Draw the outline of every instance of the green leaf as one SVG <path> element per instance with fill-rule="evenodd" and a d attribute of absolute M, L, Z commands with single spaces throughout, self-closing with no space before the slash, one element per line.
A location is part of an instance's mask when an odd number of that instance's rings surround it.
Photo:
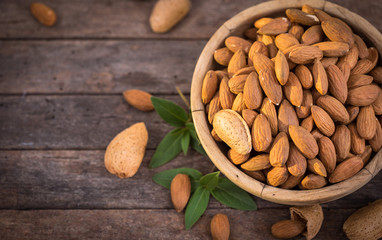
<path fill-rule="evenodd" d="M 159 144 L 152 158 L 149 167 L 154 168 L 161 166 L 176 157 L 181 151 L 181 144 L 180 142 L 183 135 L 182 136 L 182 131 L 178 129 L 174 129 L 165 136 Z"/>
<path fill-rule="evenodd" d="M 205 188 L 210 191 L 212 191 L 216 188 L 218 184 L 220 171 L 218 171 L 206 175 L 200 178 L 200 182 L 201 186 Z"/>
<path fill-rule="evenodd" d="M 191 140 L 191 146 L 198 152 L 204 155 L 204 156 L 208 156 L 207 155 L 201 144 L 198 142 L 193 138 Z"/>
<path fill-rule="evenodd" d="M 185 214 L 185 224 L 186 230 L 190 229 L 192 227 L 205 211 L 208 205 L 209 200 L 210 196 L 210 192 L 206 189 L 200 186 L 196 190 L 191 197 L 188 203 Z"/>
<path fill-rule="evenodd" d="M 190 135 L 189 131 L 186 130 L 183 134 L 181 141 L 181 145 L 183 152 L 186 157 L 188 149 L 189 148 L 190 140 Z"/>
<path fill-rule="evenodd" d="M 200 186 L 199 181 L 200 178 L 202 177 L 202 173 L 195 169 L 189 168 L 179 168 L 175 169 L 172 169 L 164 171 L 158 173 L 153 176 L 153 181 L 162 186 L 168 189 L 170 189 L 172 179 L 179 173 L 186 174 L 190 177 L 192 188 L 191 190 L 194 191 L 196 188 Z"/>
<path fill-rule="evenodd" d="M 189 122 L 185 124 L 187 125 L 186 126 L 189 130 L 191 137 L 195 140 L 200 144 L 200 141 L 196 133 L 195 128 L 193 123 Z"/>
<path fill-rule="evenodd" d="M 211 193 L 216 200 L 223 204 L 236 209 L 243 210 L 256 210 L 257 206 L 255 202 L 251 196 L 245 191 L 240 188 L 230 181 L 229 179 L 220 177 L 218 185 Z"/>
<path fill-rule="evenodd" d="M 171 125 L 176 127 L 180 127 L 185 126 L 185 124 L 188 118 L 188 116 L 186 112 L 183 108 L 176 104 L 170 101 L 160 98 L 152 96 L 151 101 L 156 111 L 161 118 Z"/>

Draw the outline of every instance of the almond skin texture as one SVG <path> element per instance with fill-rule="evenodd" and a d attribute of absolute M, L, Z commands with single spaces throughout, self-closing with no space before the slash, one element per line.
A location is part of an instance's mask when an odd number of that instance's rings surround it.
<path fill-rule="evenodd" d="M 380 94 L 380 89 L 378 86 L 374 85 L 367 85 L 355 88 L 349 90 L 348 94 L 347 103 L 354 106 L 366 106 L 371 104 L 375 101 L 376 101 Z"/>
<path fill-rule="evenodd" d="M 234 98 L 235 98 L 233 93 L 230 91 L 228 83 L 229 82 L 228 78 L 224 77 L 221 81 L 220 83 L 219 92 L 219 97 L 220 105 L 222 109 L 231 109 L 233 104 Z"/>
<path fill-rule="evenodd" d="M 225 47 L 223 48 L 222 48 L 215 50 L 214 54 L 214 58 L 216 62 L 223 66 L 228 66 L 229 62 L 232 57 L 234 53 L 229 50 L 229 49 Z"/>
<path fill-rule="evenodd" d="M 316 189 L 321 188 L 326 185 L 327 182 L 326 181 L 324 177 L 319 175 L 313 174 L 309 174 L 304 178 L 302 179 L 301 184 L 302 188 L 305 189 Z"/>
<path fill-rule="evenodd" d="M 260 112 L 267 117 L 268 120 L 271 128 L 272 136 L 276 136 L 278 133 L 279 132 L 278 127 L 278 121 L 276 109 L 274 104 L 270 102 L 271 101 L 267 98 L 264 98 L 263 103 L 261 107 Z"/>
<path fill-rule="evenodd" d="M 255 53 L 259 53 L 264 55 L 268 57 L 268 49 L 266 45 L 263 42 L 259 41 L 255 41 L 251 46 L 250 51 L 249 49 L 248 57 L 249 59 L 253 59 L 253 54 Z"/>
<path fill-rule="evenodd" d="M 282 167 L 273 167 L 267 174 L 267 180 L 270 185 L 274 186 L 278 186 L 282 184 L 287 180 L 288 176 L 288 171 L 286 167 L 284 166 Z"/>
<path fill-rule="evenodd" d="M 292 140 L 296 146 L 301 152 L 303 155 L 309 159 L 313 159 L 318 153 L 318 146 L 316 141 L 312 135 L 307 130 L 302 127 L 293 125 L 289 125 L 289 134 Z"/>
<path fill-rule="evenodd" d="M 281 85 L 285 85 L 287 83 L 289 75 L 289 68 L 287 60 L 284 54 L 280 51 L 278 51 L 278 52 L 275 59 L 275 70 L 276 76 L 278 80 Z"/>
<path fill-rule="evenodd" d="M 307 166 L 307 162 L 306 159 L 297 148 L 294 144 L 290 144 L 290 148 L 289 157 L 287 161 L 287 168 L 289 173 L 294 176 L 299 177 L 299 176 L 303 176 L 306 171 Z"/>
<path fill-rule="evenodd" d="M 344 125 L 337 125 L 336 130 L 331 139 L 335 147 L 337 156 L 337 161 L 342 161 L 340 160 L 346 159 L 350 151 L 351 145 L 351 141 L 350 130 Z"/>
<path fill-rule="evenodd" d="M 350 106 L 346 107 L 346 109 L 349 115 L 349 122 L 348 120 L 347 124 L 353 122 L 355 120 L 359 113 L 359 107 L 355 106 Z"/>
<path fill-rule="evenodd" d="M 306 44 L 309 45 L 320 42 L 324 39 L 323 38 L 324 34 L 320 25 L 316 25 L 307 29 L 302 36 L 301 41 L 302 44 Z"/>
<path fill-rule="evenodd" d="M 51 8 L 46 5 L 42 3 L 35 2 L 30 5 L 30 10 L 33 16 L 43 25 L 50 27 L 54 26 L 56 22 L 57 18 L 56 14 Z"/>
<path fill-rule="evenodd" d="M 258 76 L 256 72 L 251 72 L 248 76 L 245 82 L 244 88 L 243 90 L 244 96 L 243 94 L 245 105 L 246 105 L 248 109 L 256 109 L 260 108 L 262 102 L 263 96 L 262 88 L 261 87 L 259 81 Z"/>
<path fill-rule="evenodd" d="M 208 108 L 208 119 L 210 124 L 212 124 L 214 117 L 217 112 L 221 110 L 219 95 L 219 92 L 215 94 L 215 95 L 211 101 Z"/>
<path fill-rule="evenodd" d="M 375 100 L 372 104 L 374 111 L 376 115 L 381 115 L 382 113 L 382 94 L 380 94 L 376 101 Z"/>
<path fill-rule="evenodd" d="M 327 172 L 325 167 L 321 161 L 319 159 L 315 158 L 316 159 L 311 159 L 307 161 L 308 170 L 314 173 L 323 177 L 327 177 Z"/>
<path fill-rule="evenodd" d="M 344 104 L 347 98 L 348 92 L 347 87 L 347 83 L 344 78 L 344 76 L 340 69 L 335 65 L 331 65 L 326 69 L 328 78 L 329 88 L 330 93 L 342 103 Z"/>
<path fill-rule="evenodd" d="M 265 180 L 265 176 L 263 172 L 264 171 L 251 171 L 243 170 L 245 174 L 246 173 L 249 176 L 261 182 L 265 182 L 266 178 Z"/>
<path fill-rule="evenodd" d="M 238 76 L 233 77 L 228 81 L 228 85 L 231 92 L 235 94 L 238 94 L 243 92 L 247 77 L 249 76 L 247 75 L 240 75 Z"/>
<path fill-rule="evenodd" d="M 278 121 L 279 131 L 288 133 L 288 128 L 290 125 L 294 125 L 298 126 L 299 124 L 299 122 L 295 111 L 293 107 L 288 101 L 289 100 L 284 99 L 279 108 L 278 117 Z"/>
<path fill-rule="evenodd" d="M 272 35 L 278 35 L 278 34 L 287 32 L 290 26 L 290 23 L 288 19 L 286 18 L 277 18 L 272 20 L 268 23 L 259 28 L 258 32 L 259 34 Z"/>
<path fill-rule="evenodd" d="M 253 147 L 255 151 L 266 151 L 270 145 L 272 141 L 272 137 L 270 125 L 267 119 L 263 114 L 259 114 L 256 118 L 253 124 L 252 129 L 252 137 Z"/>
<path fill-rule="evenodd" d="M 336 166 L 336 154 L 335 147 L 333 143 L 328 137 L 324 136 L 318 139 L 319 153 L 319 157 L 322 163 L 325 167 L 327 172 L 329 174 L 333 172 Z"/>
<path fill-rule="evenodd" d="M 380 122 L 376 119 L 376 132 L 373 138 L 369 140 L 369 143 L 372 148 L 374 152 L 378 152 L 381 149 L 382 145 L 382 130 Z"/>
<path fill-rule="evenodd" d="M 279 105 L 281 102 L 283 94 L 282 92 L 282 88 L 278 81 L 277 81 L 275 73 L 272 69 L 265 69 L 261 71 L 260 70 L 259 77 L 260 84 L 265 94 L 274 104 Z"/>
<path fill-rule="evenodd" d="M 292 238 L 297 236 L 302 233 L 305 229 L 306 225 L 302 222 L 294 220 L 282 220 L 272 225 L 271 230 L 273 236 L 277 238 L 283 239 Z"/>
<path fill-rule="evenodd" d="M 373 78 L 374 81 L 380 84 L 382 84 L 382 67 L 379 66 L 379 67 L 374 68 L 370 73 L 370 74 Z"/>
<path fill-rule="evenodd" d="M 266 17 L 262 17 L 264 18 L 261 18 L 255 21 L 254 24 L 255 28 L 258 28 L 259 29 L 265 25 L 273 21 L 273 18 Z"/>
<path fill-rule="evenodd" d="M 346 56 L 343 57 L 344 62 L 348 63 L 351 70 L 352 69 L 353 69 L 357 63 L 359 55 L 359 51 L 356 45 L 356 44 L 351 47 L 346 55 Z"/>
<path fill-rule="evenodd" d="M 213 71 L 211 70 L 207 72 L 204 78 L 202 88 L 202 100 L 204 104 L 205 104 L 209 103 L 215 94 L 217 90 L 218 84 L 218 79 L 216 73 Z"/>
<path fill-rule="evenodd" d="M 376 126 L 375 115 L 373 107 L 371 105 L 364 107 L 360 108 L 360 111 L 357 117 L 356 123 L 357 129 L 358 134 L 363 138 L 368 140 L 373 138 L 375 134 L 376 130 Z"/>
<path fill-rule="evenodd" d="M 300 44 L 299 43 L 299 42 L 294 35 L 287 33 L 282 33 L 284 34 L 279 34 L 275 39 L 275 44 L 277 47 L 277 48 L 281 50 L 281 51 L 290 47 L 294 45 Z"/>
<path fill-rule="evenodd" d="M 242 116 L 245 121 L 250 129 L 251 128 L 252 128 L 253 123 L 258 114 L 256 111 L 248 109 L 244 109 L 242 112 Z"/>
<path fill-rule="evenodd" d="M 289 76 L 288 80 L 283 89 L 285 97 L 288 99 L 291 104 L 297 107 L 300 107 L 302 103 L 303 99 L 303 90 L 300 82 L 296 75 L 294 73 L 290 73 Z"/>
<path fill-rule="evenodd" d="M 355 42 L 359 52 L 359 58 L 362 59 L 367 58 L 369 56 L 369 52 L 367 47 L 365 43 L 361 37 L 355 34 L 353 36 L 355 40 Z"/>
<path fill-rule="evenodd" d="M 215 141 L 219 142 L 223 142 L 222 141 L 218 135 L 216 133 L 214 129 L 212 129 L 211 132 L 211 134 Z"/>
<path fill-rule="evenodd" d="M 303 25 L 311 26 L 314 25 L 319 24 L 320 21 L 319 20 L 315 15 L 308 14 L 298 9 L 287 9 L 285 13 L 286 13 L 287 17 L 291 20 L 291 22 L 299 23 Z"/>
<path fill-rule="evenodd" d="M 155 5 L 151 13 L 150 20 L 150 25 L 152 30 L 156 33 L 164 33 L 168 31 L 178 23 L 182 19 L 186 16 L 189 11 L 191 7 L 191 2 L 188 0 L 159 0 Z"/>
<path fill-rule="evenodd" d="M 298 65 L 295 70 L 295 73 L 299 80 L 300 80 L 302 87 L 306 89 L 310 89 L 313 85 L 313 78 L 312 74 L 308 68 L 304 65 Z"/>
<path fill-rule="evenodd" d="M 212 124 L 214 129 L 217 134 L 229 147 L 233 149 L 237 152 L 244 155 L 250 153 L 252 146 L 251 137 L 250 132 L 248 126 L 244 120 L 239 114 L 232 110 L 226 109 L 220 111 L 216 113 Z"/>
<path fill-rule="evenodd" d="M 138 170 L 142 162 L 144 156 L 147 143 L 148 139 L 148 133 L 145 124 L 142 122 L 133 125 L 121 132 L 111 141 L 107 147 L 104 158 L 105 166 L 107 170 L 111 173 L 116 175 L 120 178 L 128 178 L 134 176 Z"/>
<path fill-rule="evenodd" d="M 171 183 L 170 191 L 171 193 L 171 199 L 174 207 L 177 212 L 182 212 L 185 207 L 186 206 L 190 196 L 191 192 L 191 182 L 189 176 L 185 174 L 177 174 L 173 179 Z"/>
<path fill-rule="evenodd" d="M 328 81 L 326 72 L 322 64 L 319 60 L 316 60 L 313 66 L 313 70 L 312 71 L 313 75 L 314 83 L 316 89 L 321 95 L 325 95 L 327 93 L 328 87 Z"/>
<path fill-rule="evenodd" d="M 353 176 L 360 171 L 363 167 L 363 163 L 362 159 L 356 156 L 351 158 L 347 159 L 338 165 L 337 166 L 334 171 L 330 176 L 329 178 L 329 182 L 334 183 L 340 182 L 345 180 Z"/>
<path fill-rule="evenodd" d="M 325 110 L 330 116 L 334 121 L 338 121 L 342 123 L 347 123 L 349 120 L 349 114 L 343 104 L 335 98 L 331 96 L 327 95 L 323 96 L 322 96 L 317 99 L 316 104 Z"/>
<path fill-rule="evenodd" d="M 355 124 L 356 123 L 352 123 L 347 126 L 350 132 L 351 140 L 351 151 L 355 154 L 362 154 L 365 150 L 365 139 L 364 139 L 358 135 L 357 128 Z"/>
<path fill-rule="evenodd" d="M 245 67 L 247 63 L 246 62 L 246 58 L 245 54 L 243 50 L 239 49 L 240 50 L 236 51 L 230 60 L 228 66 L 228 74 L 231 76 L 241 69 Z"/>
<path fill-rule="evenodd" d="M 298 185 L 301 181 L 303 179 L 304 175 L 298 176 L 297 177 L 292 175 L 289 175 L 287 181 L 283 183 L 283 184 L 279 186 L 284 189 L 289 189 L 293 188 Z"/>
<path fill-rule="evenodd" d="M 314 125 L 314 121 L 312 116 L 310 116 L 306 118 L 301 122 L 300 126 L 305 128 L 307 131 L 311 132 L 313 129 Z"/>
<path fill-rule="evenodd" d="M 289 59 L 293 62 L 297 64 L 307 64 L 312 63 L 314 59 L 320 59 L 323 57 L 323 53 L 318 47 L 312 46 L 301 46 L 292 50 L 289 54 Z"/>
<path fill-rule="evenodd" d="M 126 101 L 131 105 L 137 109 L 143 111 L 150 111 L 154 110 L 154 106 L 152 105 L 151 98 L 152 95 L 144 91 L 139 90 L 135 89 L 130 89 L 132 90 L 127 90 L 123 92 L 123 95 Z"/>
<path fill-rule="evenodd" d="M 323 53 L 323 56 L 328 57 L 341 57 L 346 55 L 349 51 L 349 46 L 347 43 L 341 42 L 332 42 L 326 41 L 324 42 L 320 42 L 313 45 L 314 46 L 318 47 Z"/>
<path fill-rule="evenodd" d="M 321 108 L 315 105 L 313 105 L 311 109 L 313 119 L 318 129 L 325 135 L 330 137 L 331 136 L 332 136 L 335 130 L 335 126 L 333 120 L 332 120 L 327 112 Z"/>
<path fill-rule="evenodd" d="M 308 117 L 311 113 L 311 107 L 313 104 L 313 99 L 312 95 L 310 91 L 305 89 L 304 91 L 303 89 L 303 99 L 302 103 L 300 107 L 296 107 L 296 113 L 299 119 L 300 118 L 304 118 Z"/>
<path fill-rule="evenodd" d="M 360 156 L 359 156 L 362 160 L 364 164 L 364 166 L 367 164 L 370 158 L 372 153 L 372 149 L 370 145 L 367 145 L 365 148 L 364 154 L 363 152 Z"/>
<path fill-rule="evenodd" d="M 346 26 L 346 25 L 339 23 L 339 22 L 332 19 L 333 20 L 326 20 L 321 23 L 321 26 L 325 34 L 331 41 L 338 42 L 343 42 L 348 43 L 350 47 L 351 46 L 353 45 L 354 41 L 353 33 Z"/>
<path fill-rule="evenodd" d="M 300 41 L 304 32 L 304 28 L 298 25 L 292 25 L 288 32 L 289 33 L 295 36 L 296 39 Z"/>
<path fill-rule="evenodd" d="M 219 213 L 214 216 L 211 221 L 211 227 L 210 225 L 211 231 L 211 235 L 213 240 L 227 240 L 229 239 L 230 231 L 230 226 L 228 218 L 226 215 L 222 214 Z"/>
<path fill-rule="evenodd" d="M 255 68 L 257 73 L 260 74 L 261 71 L 267 69 L 274 70 L 275 66 L 274 67 L 274 62 L 266 56 L 260 53 L 253 53 L 252 57 L 253 65 Z"/>
<path fill-rule="evenodd" d="M 243 97 L 243 93 L 239 93 L 236 97 L 234 101 L 232 106 L 232 110 L 233 110 L 239 113 L 240 115 L 245 108 L 246 108 Z"/>
<path fill-rule="evenodd" d="M 252 44 L 248 41 L 240 37 L 234 36 L 230 36 L 225 40 L 225 44 L 228 49 L 234 53 L 240 50 L 244 51 L 247 55 L 249 51 Z"/>
<path fill-rule="evenodd" d="M 260 154 L 250 159 L 245 163 L 241 165 L 241 168 L 248 171 L 256 171 L 266 169 L 271 167 L 269 159 L 269 154 Z"/>
<path fill-rule="evenodd" d="M 250 154 L 246 154 L 244 155 L 236 152 L 235 150 L 231 149 L 230 148 L 227 155 L 229 160 L 236 165 L 241 164 L 248 160 Z"/>
<path fill-rule="evenodd" d="M 276 137 L 271 148 L 270 153 L 270 161 L 271 165 L 275 167 L 279 167 L 284 166 L 289 156 L 289 143 L 287 134 L 283 132 L 280 132 Z"/>

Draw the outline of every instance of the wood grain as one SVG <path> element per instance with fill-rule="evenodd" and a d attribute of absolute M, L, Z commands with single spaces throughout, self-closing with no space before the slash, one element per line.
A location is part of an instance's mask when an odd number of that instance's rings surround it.
<path fill-rule="evenodd" d="M 226 209 L 208 209 L 199 221 L 188 231 L 184 230 L 184 213 L 175 213 L 175 210 L 162 210 L 153 209 L 149 210 L 42 210 L 26 211 L 0 210 L 0 232 L 2 232 L 2 239 L 53 239 L 99 239 L 126 239 L 127 235 L 129 239 L 210 239 L 209 225 L 212 217 L 219 212 L 227 215 L 229 219 L 231 232 L 230 239 L 254 239 L 263 240 L 274 239 L 269 231 L 273 223 L 290 218 L 288 209 L 266 209 L 250 212 Z M 315 240 L 340 239 L 346 239 L 342 230 L 342 224 L 355 209 L 332 209 L 324 211 L 325 220 Z M 294 239 L 302 240 L 306 238 L 298 237 Z"/>

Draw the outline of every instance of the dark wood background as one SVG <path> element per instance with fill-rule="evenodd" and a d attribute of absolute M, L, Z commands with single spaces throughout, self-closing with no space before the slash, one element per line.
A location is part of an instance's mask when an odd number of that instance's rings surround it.
<path fill-rule="evenodd" d="M 240 11 L 263 1 L 257 0 L 209 0 L 192 0 L 192 9 L 187 17 L 170 32 L 162 35 L 152 33 L 147 23 L 154 1 L 148 0 L 65 0 L 45 1 L 57 12 L 58 20 L 56 27 L 48 28 L 40 25 L 32 17 L 28 9 L 31 0 L 1 0 L 0 6 L 0 239 L 210 239 L 209 224 L 212 216 L 219 212 L 227 214 L 230 220 L 232 239 L 272 239 L 270 228 L 273 223 L 289 217 L 288 206 L 279 205 L 256 198 L 259 211 L 248 212 L 230 209 L 211 199 L 208 209 L 199 222 L 189 231 L 184 231 L 184 214 L 175 212 L 172 207 L 169 191 L 154 183 L 151 178 L 157 172 L 178 167 L 193 167 L 204 173 L 212 171 L 214 166 L 208 159 L 193 151 L 186 157 L 181 154 L 172 162 L 160 168 L 152 170 L 148 169 L 148 163 L 160 139 L 171 129 L 154 112 L 146 113 L 139 112 L 124 102 L 121 92 L 127 89 L 136 88 L 148 91 L 155 95 L 181 103 L 174 86 L 178 86 L 188 97 L 193 69 L 203 46 L 214 31 L 225 21 Z M 150 135 L 146 156 L 138 173 L 132 179 L 119 179 L 106 171 L 103 162 L 104 149 L 113 136 L 130 125 L 140 121 L 145 121 Z M 316 239 L 345 239 L 341 225 L 351 213 L 370 202 L 382 197 L 381 187 L 382 173 L 360 190 L 339 200 L 324 204 L 325 221 Z M 367 19 L 381 31 L 382 13 L 382 2 L 373 0 L 333 0 Z"/>

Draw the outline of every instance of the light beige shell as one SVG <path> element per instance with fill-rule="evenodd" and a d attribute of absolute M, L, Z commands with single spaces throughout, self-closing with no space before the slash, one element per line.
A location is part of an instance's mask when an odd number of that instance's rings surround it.
<path fill-rule="evenodd" d="M 314 204 L 316 205 L 305 206 L 301 206 L 291 207 L 290 209 L 291 219 L 293 220 L 297 220 L 306 222 L 306 231 L 302 233 L 306 238 L 308 240 L 313 239 L 318 233 L 320 229 L 324 219 L 322 208 L 319 204 Z"/>

